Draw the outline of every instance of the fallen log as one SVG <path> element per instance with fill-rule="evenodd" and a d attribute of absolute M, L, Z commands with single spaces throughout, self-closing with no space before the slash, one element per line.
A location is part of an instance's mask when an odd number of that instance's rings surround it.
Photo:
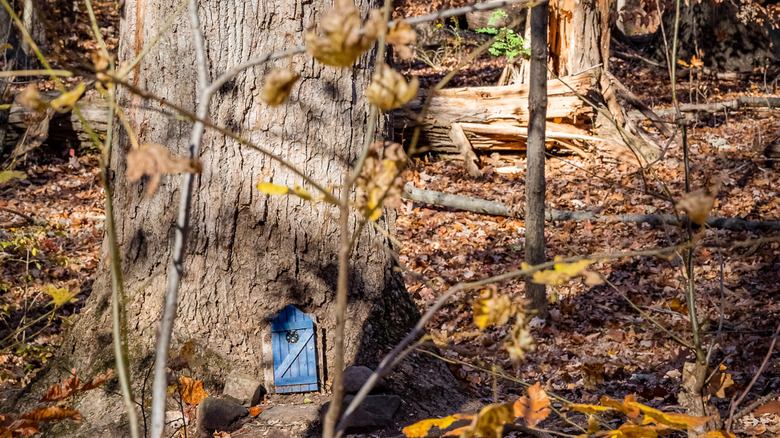
<path fill-rule="evenodd" d="M 741 96 L 740 98 L 722 102 L 715 102 L 703 104 L 684 104 L 679 106 L 682 113 L 704 113 L 708 114 L 720 112 L 727 110 L 738 110 L 748 108 L 776 109 L 780 108 L 780 97 L 765 97 Z M 673 108 L 654 109 L 653 111 L 657 116 L 674 116 L 676 110 Z M 632 118 L 640 118 L 639 114 L 632 111 L 630 114 Z"/>
<path fill-rule="evenodd" d="M 422 121 L 421 144 L 427 146 L 435 153 L 457 157 L 461 156 L 460 148 L 452 142 L 450 133 L 454 123 L 460 123 L 466 137 L 474 150 L 481 151 L 525 151 L 525 137 L 518 131 L 509 132 L 502 129 L 527 128 L 529 86 L 525 84 L 496 87 L 470 87 L 438 90 L 431 98 L 429 110 Z M 594 112 L 578 95 L 589 95 L 596 85 L 596 75 L 591 71 L 548 81 L 548 101 L 547 118 L 557 126 L 567 126 L 559 129 L 549 129 L 549 134 L 572 134 L 585 138 Z M 395 137 L 403 142 L 409 140 L 416 123 L 399 111 L 393 117 Z M 411 111 L 419 112 L 421 104 L 417 102 L 411 104 Z"/>
<path fill-rule="evenodd" d="M 517 217 L 510 206 L 500 202 L 481 199 L 416 188 L 408 184 L 403 187 L 402 196 L 407 199 L 428 204 L 495 216 Z M 546 220 L 557 221 L 612 220 L 629 223 L 647 223 L 653 225 L 660 225 L 664 224 L 675 225 L 679 224 L 678 217 L 668 214 L 632 214 L 602 215 L 590 212 L 547 209 L 545 213 Z M 751 221 L 739 218 L 723 218 L 709 217 L 706 222 L 709 227 L 734 231 L 763 231 L 780 230 L 780 221 Z"/>
<path fill-rule="evenodd" d="M 64 114 L 56 113 L 51 118 L 43 145 L 51 145 L 60 148 L 89 148 L 94 146 L 81 121 L 75 114 L 69 112 Z M 7 131 L 3 140 L 4 150 L 13 150 L 25 136 L 33 121 L 37 121 L 39 117 L 33 109 L 14 103 L 9 113 Z M 90 128 L 104 139 L 108 125 L 108 106 L 105 100 L 96 95 L 89 94 L 78 101 L 78 106 L 82 115 L 88 123 Z M 58 96 L 59 92 L 44 92 L 40 94 L 43 101 L 49 101 Z"/>

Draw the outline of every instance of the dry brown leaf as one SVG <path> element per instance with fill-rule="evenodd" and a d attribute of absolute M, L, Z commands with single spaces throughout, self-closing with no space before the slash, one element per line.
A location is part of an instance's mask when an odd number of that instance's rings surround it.
<path fill-rule="evenodd" d="M 722 373 L 718 373 L 711 378 L 704 390 L 705 395 L 711 396 L 713 395 L 719 398 L 726 398 L 730 396 L 733 391 L 729 390 L 734 386 L 734 382 L 730 374 Z"/>
<path fill-rule="evenodd" d="M 701 189 L 685 194 L 677 203 L 677 208 L 686 213 L 691 221 L 701 226 L 705 223 L 714 205 L 717 193 L 717 191 L 712 191 L 708 189 Z"/>
<path fill-rule="evenodd" d="M 102 72 L 108 69 L 109 65 L 109 60 L 104 56 L 102 51 L 96 50 L 91 53 L 91 59 L 96 72 Z"/>
<path fill-rule="evenodd" d="M 195 340 L 190 340 L 181 347 L 177 356 L 169 360 L 167 366 L 168 367 L 175 371 L 179 371 L 190 367 L 193 358 L 195 353 Z"/>
<path fill-rule="evenodd" d="M 190 405 L 196 406 L 204 399 L 208 397 L 208 395 L 203 388 L 203 382 L 199 380 L 195 380 L 181 375 L 180 380 L 180 385 L 182 401 Z"/>
<path fill-rule="evenodd" d="M 61 385 L 53 384 L 49 387 L 45 395 L 39 400 L 42 402 L 58 401 L 70 397 L 79 391 L 79 378 L 75 374 L 75 369 L 72 371 L 73 375 L 64 381 Z"/>
<path fill-rule="evenodd" d="M 412 49 L 408 46 L 416 41 L 416 34 L 409 24 L 404 21 L 399 21 L 388 31 L 387 42 L 393 46 L 401 58 L 407 60 L 412 58 L 413 54 Z"/>
<path fill-rule="evenodd" d="M 39 409 L 26 413 L 19 418 L 37 421 L 55 421 L 69 418 L 77 422 L 83 419 L 83 417 L 81 413 L 75 410 L 67 409 L 55 406 Z"/>
<path fill-rule="evenodd" d="M 504 343 L 505 348 L 509 354 L 511 360 L 516 363 L 524 359 L 526 353 L 534 350 L 534 340 L 528 326 L 528 319 L 524 313 L 520 312 L 517 315 L 517 319 L 515 325 L 510 333 Z"/>
<path fill-rule="evenodd" d="M 515 417 L 524 419 L 525 423 L 530 427 L 535 427 L 538 423 L 547 418 L 551 412 L 549 408 L 550 402 L 544 390 L 542 390 L 539 381 L 536 384 L 528 388 L 528 397 L 522 396 L 514 403 L 513 407 Z"/>
<path fill-rule="evenodd" d="M 402 106 L 410 100 L 415 97 L 419 87 L 419 80 L 414 76 L 411 81 L 407 83 L 404 77 L 397 71 L 387 66 L 381 69 L 381 73 L 374 73 L 371 84 L 366 88 L 365 95 L 370 103 L 385 111 Z"/>
<path fill-rule="evenodd" d="M 191 173 L 200 173 L 202 168 L 199 160 L 174 155 L 170 153 L 169 149 L 161 145 L 148 143 L 142 145 L 137 149 L 132 150 L 127 156 L 127 176 L 129 181 L 137 181 L 144 175 L 148 175 L 150 179 L 147 191 L 150 195 L 155 191 L 158 185 L 162 174 Z"/>
<path fill-rule="evenodd" d="M 481 329 L 485 329 L 488 326 L 505 324 L 509 319 L 514 311 L 511 299 L 508 295 L 499 295 L 495 286 L 493 286 L 482 291 L 477 299 L 475 299 L 472 306 L 474 323 Z"/>
<path fill-rule="evenodd" d="M 96 388 L 100 386 L 113 376 L 113 370 L 109 369 L 106 373 L 97 375 L 95 378 L 90 381 L 85 383 L 80 389 L 79 391 L 88 391 Z"/>
<path fill-rule="evenodd" d="M 48 107 L 48 103 L 42 101 L 36 85 L 31 83 L 20 94 L 16 96 L 16 101 L 21 105 L 40 113 L 45 112 Z"/>
<path fill-rule="evenodd" d="M 510 424 L 514 422 L 514 418 L 511 404 L 491 404 L 483 408 L 469 427 L 463 429 L 460 433 L 461 438 L 470 438 L 476 436 L 486 438 L 501 438 L 505 424 Z"/>
<path fill-rule="evenodd" d="M 375 142 L 371 147 L 364 163 L 361 173 L 357 179 L 357 194 L 355 204 L 358 209 L 363 212 L 364 216 L 370 220 L 377 220 L 382 214 L 381 206 L 398 207 L 401 203 L 401 187 L 402 181 L 398 174 L 399 168 L 404 165 L 406 158 L 400 145 L 388 142 Z M 384 159 L 380 159 L 380 154 L 383 150 Z"/>
<path fill-rule="evenodd" d="M 271 106 L 277 106 L 285 102 L 291 91 L 293 86 L 300 77 L 296 72 L 288 69 L 277 69 L 269 73 L 261 91 L 261 99 Z"/>
<path fill-rule="evenodd" d="M 751 414 L 757 417 L 765 414 L 769 414 L 780 415 L 780 400 L 772 400 L 755 409 Z"/>
<path fill-rule="evenodd" d="M 604 370 L 605 364 L 602 362 L 590 362 L 588 363 L 583 363 L 580 369 L 583 379 L 584 387 L 589 390 L 595 389 L 604 382 Z"/>
<path fill-rule="evenodd" d="M 385 27 L 381 12 L 374 10 L 370 12 L 370 17 L 362 31 L 360 13 L 357 7 L 349 1 L 341 1 L 338 5 L 325 14 L 318 23 L 319 24 L 305 33 L 306 50 L 316 59 L 327 65 L 342 67 L 351 66 L 364 51 L 368 50 Z"/>

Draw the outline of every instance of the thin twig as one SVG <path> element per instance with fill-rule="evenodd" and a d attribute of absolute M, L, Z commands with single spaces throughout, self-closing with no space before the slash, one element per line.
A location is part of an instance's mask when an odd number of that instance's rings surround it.
<path fill-rule="evenodd" d="M 167 381 L 166 364 L 178 303 L 178 292 L 183 272 L 186 239 L 190 221 L 191 197 L 196 174 L 185 173 L 182 177 L 180 200 L 172 253 L 172 261 L 169 271 L 162 318 L 160 322 L 156 350 L 155 369 L 152 392 L 151 438 L 161 438 L 164 428 L 164 417 L 167 394 Z M 198 94 L 196 116 L 199 120 L 194 123 L 190 138 L 190 158 L 195 159 L 199 156 L 202 138 L 205 126 L 201 121 L 207 117 L 211 95 L 206 93 L 208 77 L 205 40 L 201 27 L 198 12 L 198 0 L 189 0 L 188 18 L 193 38 L 197 76 L 197 90 Z"/>
<path fill-rule="evenodd" d="M 777 341 L 778 336 L 780 333 L 780 325 L 779 323 L 773 334 L 770 346 L 758 370 L 739 398 L 730 406 L 729 417 L 726 427 L 726 431 L 730 432 L 735 415 L 735 411 L 739 404 L 741 403 L 752 388 L 766 367 L 773 352 Z"/>
<path fill-rule="evenodd" d="M 739 419 L 747 415 L 760 406 L 761 406 L 767 402 L 776 398 L 780 395 L 780 393 L 776 392 L 772 392 L 756 399 L 756 400 L 737 412 L 734 416 L 734 420 Z"/>
<path fill-rule="evenodd" d="M 375 136 L 379 113 L 379 109 L 372 104 L 369 111 L 368 124 L 365 131 L 363 143 L 357 163 L 352 171 L 347 169 L 344 175 L 344 184 L 339 205 L 339 222 L 340 242 L 338 258 L 338 272 L 336 302 L 336 323 L 334 339 L 334 370 L 331 401 L 323 422 L 323 438 L 333 438 L 336 432 L 336 425 L 341 409 L 343 400 L 344 334 L 346 322 L 347 298 L 349 291 L 349 265 L 353 246 L 349 230 L 350 200 L 353 186 L 361 173 Z M 375 75 L 380 77 L 385 66 L 386 36 L 382 31 L 377 41 L 377 50 L 374 62 L 376 69 Z M 389 21 L 392 7 L 392 0 L 384 0 L 383 17 L 385 22 Z M 367 219 L 362 218 L 363 225 Z"/>
<path fill-rule="evenodd" d="M 113 185 L 108 176 L 111 156 L 113 136 L 114 114 L 116 106 L 115 97 L 116 86 L 110 85 L 107 91 L 109 106 L 108 111 L 106 139 L 104 143 L 98 143 L 102 150 L 100 169 L 101 179 L 105 193 L 106 231 L 109 244 L 109 249 L 112 298 L 112 330 L 115 359 L 122 397 L 128 414 L 128 420 L 131 437 L 136 438 L 140 436 L 135 400 L 132 392 L 131 375 L 129 363 L 126 317 L 123 307 L 125 300 L 125 294 L 114 211 L 113 200 Z M 112 71 L 115 67 L 115 63 L 103 39 L 92 7 L 91 0 L 85 0 L 86 5 L 95 38 Z"/>
<path fill-rule="evenodd" d="M 4 207 L 0 207 L 0 210 L 13 214 L 22 218 L 26 220 L 28 224 L 34 224 L 37 222 L 36 221 L 33 217 L 26 214 L 10 208 Z"/>

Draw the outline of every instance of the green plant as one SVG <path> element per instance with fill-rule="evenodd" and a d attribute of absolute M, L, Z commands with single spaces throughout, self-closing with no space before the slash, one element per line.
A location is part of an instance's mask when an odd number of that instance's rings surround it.
<path fill-rule="evenodd" d="M 509 17 L 505 11 L 498 9 L 493 12 L 488 22 L 489 27 L 476 29 L 476 32 L 495 36 L 495 41 L 488 51 L 493 55 L 498 56 L 507 57 L 510 62 L 517 56 L 526 56 L 530 55 L 530 49 L 526 47 L 527 40 L 520 35 L 516 34 L 513 30 L 506 27 L 495 27 L 498 20 Z"/>

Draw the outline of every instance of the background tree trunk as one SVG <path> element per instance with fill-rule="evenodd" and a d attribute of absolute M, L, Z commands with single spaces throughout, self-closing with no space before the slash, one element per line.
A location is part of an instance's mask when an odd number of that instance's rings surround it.
<path fill-rule="evenodd" d="M 228 371 L 237 370 L 257 376 L 272 376 L 269 321 L 286 305 L 293 304 L 314 317 L 325 335 L 319 347 L 330 364 L 333 341 L 338 240 L 335 209 L 323 203 L 313 204 L 292 196 L 268 197 L 255 187 L 261 180 L 289 186 L 303 182 L 262 155 L 208 130 L 203 140 L 202 173 L 195 182 L 192 217 L 174 334 L 174 349 L 193 339 L 198 366 L 192 371 L 210 394 L 218 394 Z M 362 142 L 368 107 L 362 96 L 370 76 L 368 57 L 363 57 L 353 68 L 337 69 L 317 64 L 304 54 L 291 61 L 302 77 L 286 105 L 270 109 L 258 98 L 265 72 L 290 64 L 287 60 L 249 70 L 224 86 L 212 99 L 211 121 L 235 131 L 295 164 L 325 187 L 339 187 L 346 164 L 354 162 Z M 113 160 L 117 229 L 128 298 L 129 343 L 136 398 L 140 401 L 141 383 L 152 364 L 158 321 L 163 302 L 178 197 L 179 177 L 165 177 L 155 193 L 147 197 L 145 184 L 127 182 L 124 158 L 131 146 L 125 131 L 117 129 Z M 406 334 L 419 315 L 394 267 L 388 238 L 370 226 L 365 228 L 352 257 L 344 362 L 376 366 L 385 351 Z M 213 77 L 248 58 L 303 44 L 303 30 L 330 7 L 330 1 L 231 0 L 220 2 L 201 2 L 200 15 L 207 44 L 208 66 Z M 32 389 L 33 394 L 73 367 L 85 377 L 115 366 L 111 344 L 110 275 L 104 263 L 91 294 L 56 363 Z M 185 108 L 195 108 L 195 71 L 191 32 L 185 19 L 180 19 L 133 73 L 129 81 Z M 191 123 L 160 115 L 167 109 L 121 91 L 119 101 L 143 143 L 160 143 L 185 156 Z M 121 31 L 119 61 L 133 59 L 179 4 L 178 0 L 127 0 Z M 408 399 L 451 397 L 457 384 L 442 364 L 419 359 L 390 379 L 390 385 Z M 77 404 L 88 422 L 77 432 L 84 436 L 106 436 L 104 426 L 119 423 L 119 398 L 112 395 L 101 401 L 91 394 Z M 387 211 L 378 225 L 394 229 L 394 213 Z M 126 436 L 121 428 L 112 431 L 116 436 Z M 367 0 L 358 3 L 367 10 Z"/>
<path fill-rule="evenodd" d="M 767 16 L 766 10 L 756 2 L 741 2 L 737 4 L 731 1 L 704 0 L 700 2 L 683 3 L 681 7 L 678 49 L 678 58 L 688 63 L 694 54 L 703 62 L 704 66 L 721 71 L 736 72 L 749 72 L 771 66 L 777 69 L 780 58 L 780 30 L 773 25 L 774 19 Z M 673 5 L 664 12 L 662 22 L 666 32 L 670 52 L 674 27 L 675 9 Z M 665 64 L 665 47 L 660 27 L 654 35 L 652 45 L 654 56 Z"/>
<path fill-rule="evenodd" d="M 610 18 L 615 14 L 616 0 L 551 0 L 550 5 L 549 43 L 550 51 L 550 69 L 554 75 L 562 76 L 580 73 L 584 71 L 593 71 L 596 79 L 595 88 L 601 91 L 600 96 L 587 96 L 589 100 L 597 106 L 606 110 L 598 112 L 595 125 L 600 137 L 606 140 L 605 145 L 615 154 L 634 161 L 651 161 L 658 157 L 658 149 L 646 140 L 644 131 L 627 119 L 623 106 L 618 100 L 615 87 L 612 82 L 617 80 L 608 76 L 609 47 L 611 32 Z"/>
<path fill-rule="evenodd" d="M 545 175 L 545 127 L 547 108 L 547 33 L 548 7 L 546 1 L 531 8 L 531 45 L 530 78 L 528 139 L 526 185 L 526 243 L 525 252 L 526 260 L 531 266 L 545 262 L 545 196 L 546 192 Z M 529 277 L 525 284 L 527 298 L 531 300 L 531 307 L 539 317 L 546 318 L 548 313 L 548 303 L 545 284 L 534 283 Z"/>

